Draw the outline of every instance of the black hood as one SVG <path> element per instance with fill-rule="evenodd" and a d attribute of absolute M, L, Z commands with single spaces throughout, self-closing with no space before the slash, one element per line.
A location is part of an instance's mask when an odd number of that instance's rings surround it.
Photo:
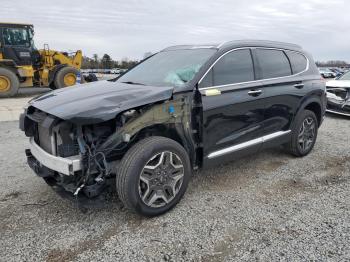
<path fill-rule="evenodd" d="M 136 107 L 164 100 L 171 98 L 173 91 L 173 87 L 159 87 L 127 84 L 110 81 L 100 81 L 96 82 L 70 87 L 53 91 L 38 97 L 30 101 L 28 105 L 55 116 L 78 124 L 92 124 L 106 121 L 111 119 L 121 112 Z"/>

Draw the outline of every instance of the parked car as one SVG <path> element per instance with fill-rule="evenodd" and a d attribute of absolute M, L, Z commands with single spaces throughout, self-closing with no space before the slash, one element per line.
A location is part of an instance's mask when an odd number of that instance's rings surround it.
<path fill-rule="evenodd" d="M 333 72 L 334 74 L 335 72 L 336 78 L 341 76 L 344 72 L 340 69 L 336 68 L 329 68 L 329 70 Z"/>
<path fill-rule="evenodd" d="M 348 71 L 338 78 L 339 79 L 329 81 L 326 83 L 327 89 L 327 110 L 328 112 L 347 116 L 350 116 L 350 71 Z"/>
<path fill-rule="evenodd" d="M 328 69 L 324 68 L 319 68 L 319 72 L 322 77 L 325 78 L 335 78 L 337 76 L 336 73 L 333 72 Z"/>
<path fill-rule="evenodd" d="M 107 190 L 115 188 L 126 208 L 146 216 L 160 215 L 174 207 L 184 195 L 193 170 L 217 165 L 270 147 L 282 145 L 293 155 L 301 157 L 310 153 L 316 141 L 318 129 L 322 122 L 326 106 L 325 85 L 310 54 L 297 45 L 284 43 L 264 41 L 233 41 L 217 45 L 186 45 L 169 47 L 140 63 L 120 77 L 109 81 L 101 81 L 63 90 L 57 90 L 30 101 L 20 120 L 20 127 L 29 138 L 29 147 L 26 151 L 29 166 L 52 187 L 59 192 L 81 200 L 100 198 Z"/>
<path fill-rule="evenodd" d="M 118 68 L 115 68 L 111 69 L 111 74 L 120 74 L 120 69 Z"/>

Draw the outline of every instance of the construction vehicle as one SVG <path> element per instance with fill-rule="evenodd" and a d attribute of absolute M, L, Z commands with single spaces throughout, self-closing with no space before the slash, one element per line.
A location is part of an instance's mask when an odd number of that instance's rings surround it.
<path fill-rule="evenodd" d="M 56 89 L 74 85 L 80 76 L 80 69 L 82 62 L 82 52 L 79 50 L 71 54 L 64 52 L 60 52 L 49 49 L 48 45 L 44 45 L 44 49 L 39 50 L 35 47 L 33 39 L 34 33 L 34 28 L 32 24 L 28 24 L 0 23 L 0 97 L 10 97 L 17 94 L 19 87 L 30 87 L 34 86 L 43 87 L 48 87 Z"/>

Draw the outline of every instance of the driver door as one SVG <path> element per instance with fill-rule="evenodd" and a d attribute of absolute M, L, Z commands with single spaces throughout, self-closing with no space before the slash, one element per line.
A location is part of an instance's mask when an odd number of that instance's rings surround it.
<path fill-rule="evenodd" d="M 261 88 L 260 82 L 255 81 L 254 65 L 251 50 L 249 48 L 230 51 L 227 53 L 216 62 L 199 84 L 199 89 L 202 95 L 203 115 L 203 129 L 204 165 L 210 165 L 219 163 L 230 160 L 235 157 L 256 152 L 261 147 L 264 125 L 264 94 Z"/>

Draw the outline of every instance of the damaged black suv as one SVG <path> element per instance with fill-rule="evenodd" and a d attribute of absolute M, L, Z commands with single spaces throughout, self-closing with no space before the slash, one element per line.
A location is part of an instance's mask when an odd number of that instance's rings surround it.
<path fill-rule="evenodd" d="M 116 189 L 119 197 L 127 208 L 146 216 L 159 215 L 174 207 L 184 195 L 193 170 L 218 164 L 271 146 L 284 145 L 294 156 L 305 156 L 311 151 L 315 143 L 318 129 L 324 117 L 326 101 L 325 84 L 321 79 L 312 57 L 300 47 L 293 44 L 265 41 L 234 41 L 216 45 L 189 45 L 169 47 L 148 58 L 118 78 L 108 81 L 102 81 L 51 92 L 30 101 L 20 120 L 20 127 L 30 139 L 30 148 L 25 151 L 30 167 L 51 186 L 59 192 L 65 192 L 79 199 L 96 199 L 102 196 L 106 191 Z"/>

